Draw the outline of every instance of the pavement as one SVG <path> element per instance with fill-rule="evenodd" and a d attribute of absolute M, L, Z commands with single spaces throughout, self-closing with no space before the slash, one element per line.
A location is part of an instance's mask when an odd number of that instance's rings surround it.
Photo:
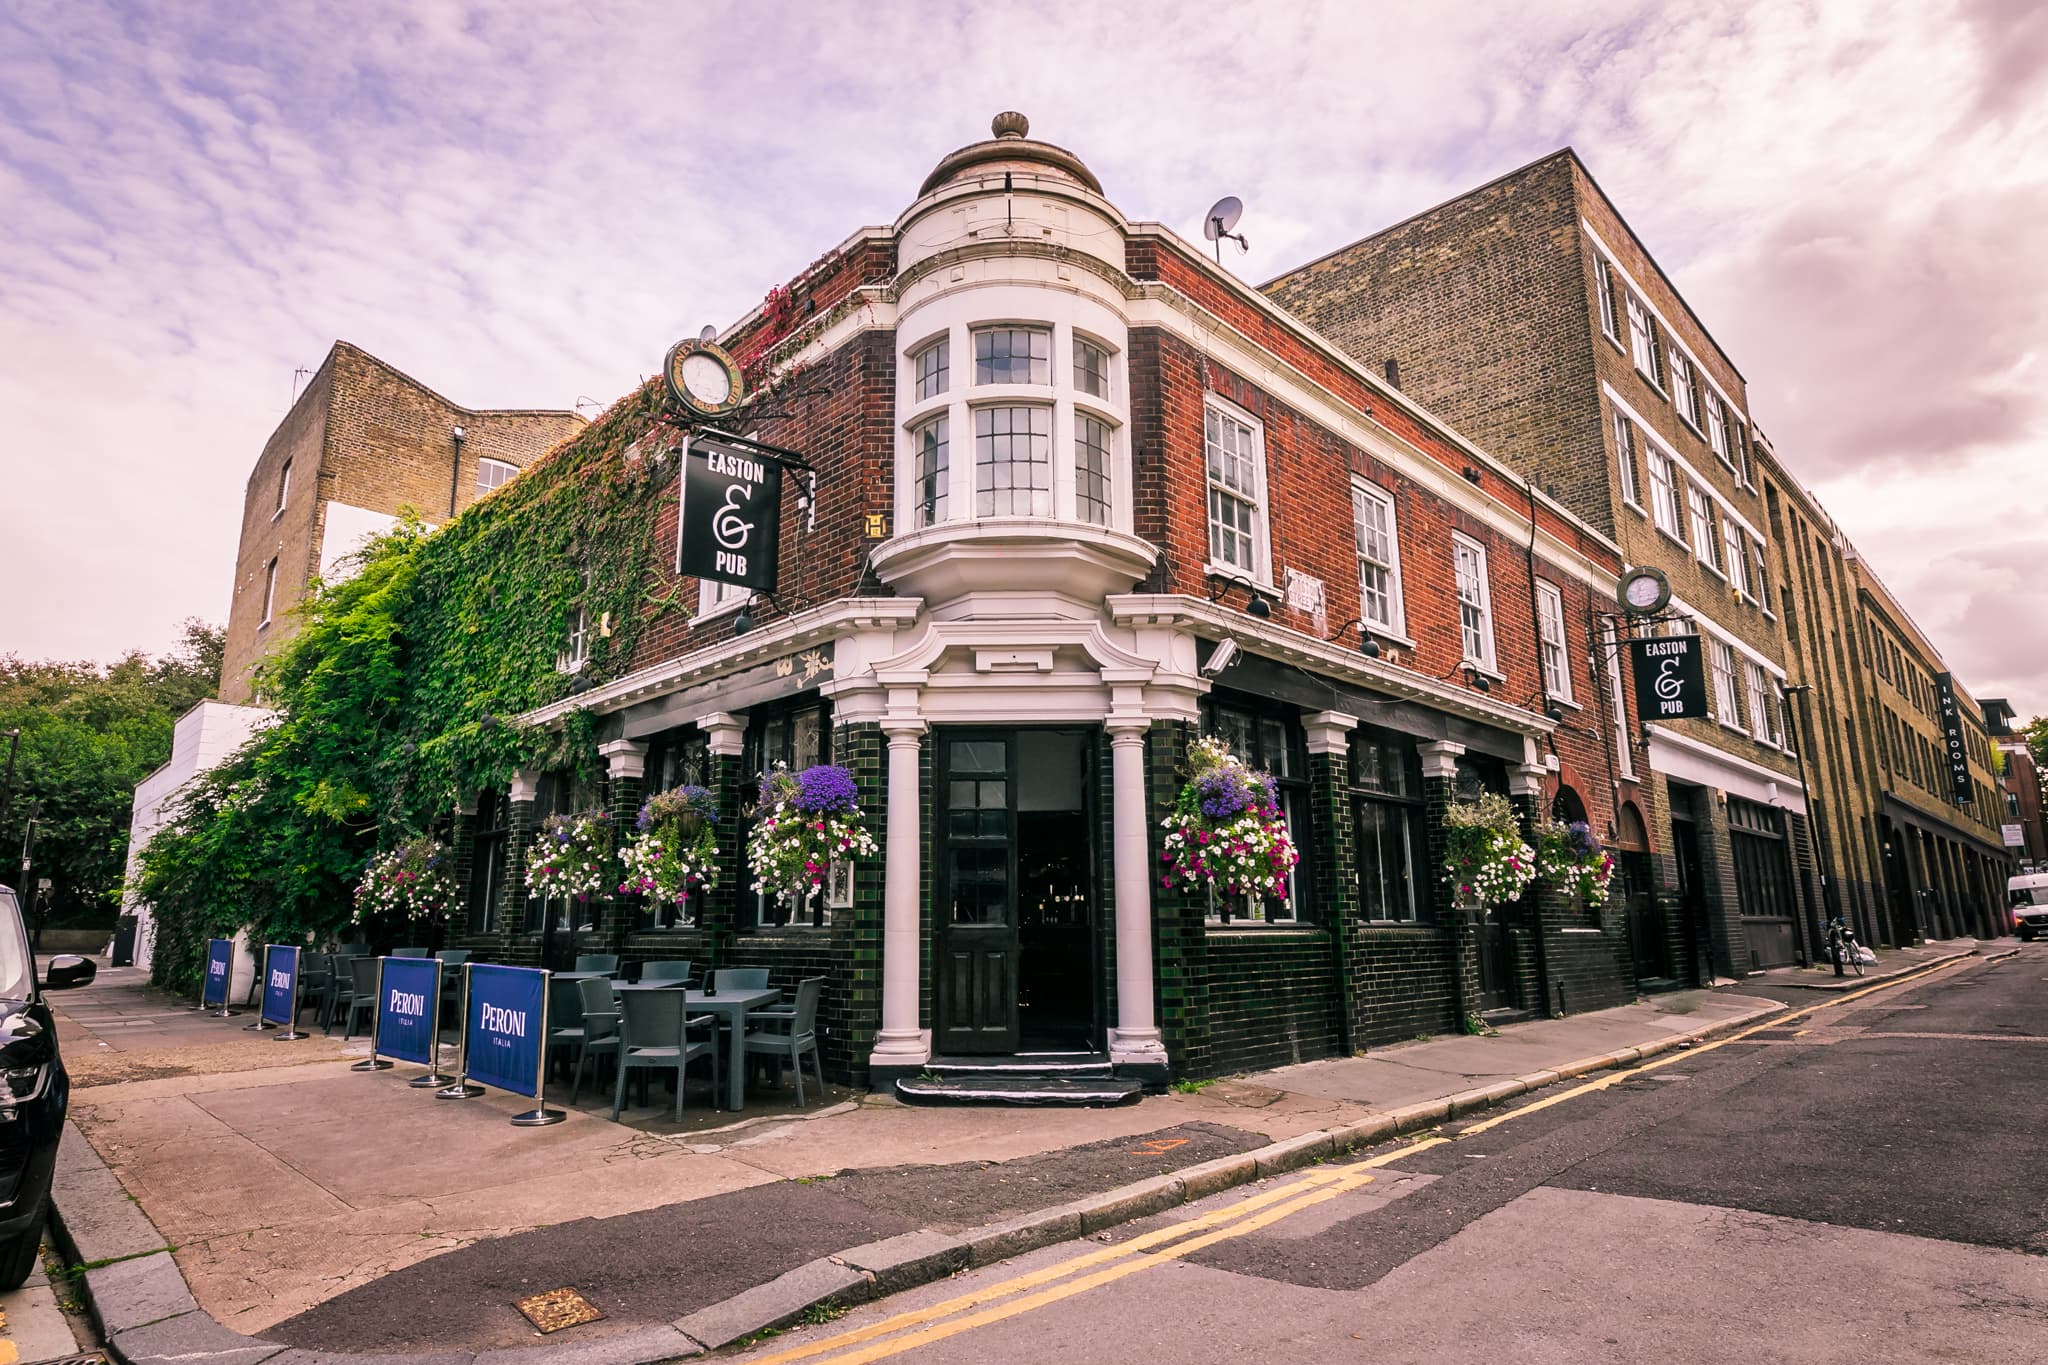
<path fill-rule="evenodd" d="M 116 1352 L 132 1362 L 193 1356 L 246 1365 L 277 1355 L 288 1365 L 343 1349 L 478 1360 L 517 1350 L 523 1361 L 634 1362 L 676 1358 L 875 1297 L 1202 1200 L 1599 1070 L 1639 1062 L 1782 1010 L 1783 1004 L 1737 991 L 1675 994 L 1615 1010 L 1513 1026 L 1496 1036 L 1436 1038 L 1224 1081 L 1110 1110 L 908 1109 L 882 1097 L 835 1095 L 800 1114 L 776 1091 L 756 1092 L 738 1123 L 703 1107 L 682 1127 L 648 1109 L 624 1126 L 587 1102 L 554 1128 L 516 1129 L 504 1121 L 529 1103 L 508 1095 L 451 1103 L 406 1086 L 411 1070 L 351 1073 L 362 1046 L 317 1039 L 287 1044 L 202 1015 L 149 989 L 133 971 L 107 971 L 94 986 L 58 1001 L 78 1135 L 66 1143 L 55 1202 L 74 1264 L 94 1265 L 83 1278 Z M 514 1298 L 560 1287 L 579 1290 L 603 1317 L 543 1338 L 512 1307 Z"/>

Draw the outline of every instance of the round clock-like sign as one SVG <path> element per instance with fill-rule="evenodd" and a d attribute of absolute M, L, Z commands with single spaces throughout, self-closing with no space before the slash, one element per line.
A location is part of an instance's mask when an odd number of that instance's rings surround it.
<path fill-rule="evenodd" d="M 716 344 L 692 339 L 680 342 L 671 348 L 665 360 L 664 371 L 671 397 L 699 417 L 717 418 L 739 406 L 744 396 L 743 380 L 738 367 L 728 352 Z"/>
<path fill-rule="evenodd" d="M 1619 598 L 1625 610 L 1636 616 L 1650 615 L 1662 610 L 1670 601 L 1671 591 L 1667 576 L 1653 567 L 1643 566 L 1629 570 L 1620 581 Z"/>

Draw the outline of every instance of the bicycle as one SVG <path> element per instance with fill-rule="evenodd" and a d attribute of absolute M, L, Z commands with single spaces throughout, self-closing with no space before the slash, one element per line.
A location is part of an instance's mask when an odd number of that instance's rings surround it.
<path fill-rule="evenodd" d="M 1864 974 L 1862 951 L 1853 931 L 1838 918 L 1830 921 L 1827 932 L 1827 946 L 1837 976 L 1845 975 L 1844 968 L 1851 967 L 1859 978 Z"/>

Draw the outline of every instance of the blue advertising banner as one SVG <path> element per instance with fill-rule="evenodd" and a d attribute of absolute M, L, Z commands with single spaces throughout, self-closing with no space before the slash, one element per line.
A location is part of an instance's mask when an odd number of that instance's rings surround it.
<path fill-rule="evenodd" d="M 381 958 L 382 971 L 375 1036 L 375 1053 L 386 1057 L 430 1067 L 434 1066 L 439 987 L 439 964 L 435 959 L 397 958 Z"/>
<path fill-rule="evenodd" d="M 298 948 L 289 946 L 266 945 L 264 965 L 265 973 L 259 1018 L 265 1022 L 285 1027 L 294 1025 Z"/>
<path fill-rule="evenodd" d="M 464 1072 L 468 1080 L 537 1099 L 545 1025 L 546 971 L 498 965 L 468 964 L 469 1001 L 465 1026 Z"/>
<path fill-rule="evenodd" d="M 226 1006 L 228 999 L 232 969 L 233 945 L 230 940 L 212 939 L 209 943 L 206 973 L 202 986 L 201 1004 Z"/>

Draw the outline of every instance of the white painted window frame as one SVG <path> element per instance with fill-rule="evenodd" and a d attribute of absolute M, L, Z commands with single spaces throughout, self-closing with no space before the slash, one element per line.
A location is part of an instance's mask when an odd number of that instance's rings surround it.
<path fill-rule="evenodd" d="M 1406 630 L 1397 509 L 1392 493 L 1366 480 L 1355 477 L 1352 481 L 1355 547 L 1359 570 L 1360 614 L 1379 634 L 1405 638 Z M 1363 537 L 1358 534 L 1362 527 L 1361 503 L 1372 504 L 1383 512 L 1387 557 L 1384 562 L 1369 557 Z M 1388 581 L 1386 596 L 1387 620 L 1368 616 L 1365 571 L 1368 566 L 1376 567 L 1386 574 Z"/>
<path fill-rule="evenodd" d="M 1536 589 L 1538 607 L 1539 653 L 1546 693 L 1552 700 L 1575 705 L 1570 666 L 1570 655 L 1562 595 L 1559 587 L 1547 581 L 1537 580 Z"/>
<path fill-rule="evenodd" d="M 1488 559 L 1485 547 L 1461 533 L 1453 532 L 1453 565 L 1457 599 L 1460 605 L 1459 618 L 1462 664 L 1474 667 L 1482 672 L 1498 676 L 1496 635 L 1491 606 Z M 1471 607 L 1479 616 L 1478 629 L 1474 632 L 1480 636 L 1480 651 L 1476 655 L 1467 645 L 1463 610 Z M 1472 572 L 1467 576 L 1460 550 L 1470 556 Z M 1468 583 L 1475 589 L 1476 601 L 1467 598 Z"/>
<path fill-rule="evenodd" d="M 1251 578 L 1254 583 L 1269 593 L 1274 592 L 1271 564 L 1269 503 L 1263 423 L 1246 410 L 1214 393 L 1205 394 L 1203 444 L 1204 494 L 1204 526 L 1207 543 L 1207 570 L 1221 575 Z M 1220 489 L 1228 497 L 1243 502 L 1243 492 L 1218 483 L 1209 470 L 1207 425 L 1211 414 L 1249 430 L 1253 445 L 1252 463 L 1255 497 L 1252 501 L 1252 566 L 1233 565 L 1218 559 L 1210 500 L 1214 491 Z"/>

